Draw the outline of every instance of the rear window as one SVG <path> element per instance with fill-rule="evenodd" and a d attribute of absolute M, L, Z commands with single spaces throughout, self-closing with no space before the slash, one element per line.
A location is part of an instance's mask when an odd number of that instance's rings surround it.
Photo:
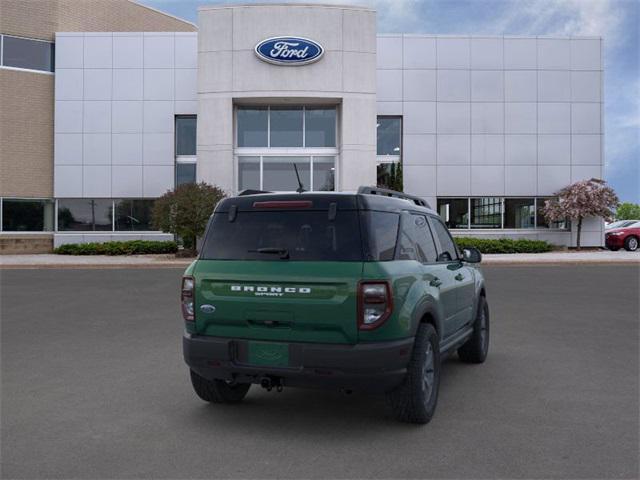
<path fill-rule="evenodd" d="M 328 211 L 305 211 L 272 211 L 238 212 L 234 220 L 230 222 L 228 213 L 215 213 L 206 236 L 201 258 L 211 260 L 227 260 L 306 261 L 362 261 L 362 249 L 358 215 L 357 211 L 338 211 L 334 219 L 330 221 Z"/>

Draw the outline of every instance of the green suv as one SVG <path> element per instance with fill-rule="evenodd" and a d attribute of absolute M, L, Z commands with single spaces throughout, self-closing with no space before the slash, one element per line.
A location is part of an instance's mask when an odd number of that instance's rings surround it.
<path fill-rule="evenodd" d="M 321 387 L 385 393 L 397 418 L 404 421 L 427 424 L 436 410 L 442 358 L 455 350 L 463 362 L 482 363 L 487 355 L 489 339 L 489 313 L 482 273 L 472 265 L 481 261 L 480 252 L 472 248 L 459 251 L 442 220 L 423 200 L 393 191 L 362 187 L 355 193 L 287 193 L 247 192 L 220 202 L 211 216 L 199 258 L 188 267 L 182 281 L 181 303 L 186 329 L 183 340 L 184 358 L 189 367 L 193 386 L 200 399 L 215 403 L 234 403 L 243 400 L 252 383 L 280 391 L 284 387 Z"/>

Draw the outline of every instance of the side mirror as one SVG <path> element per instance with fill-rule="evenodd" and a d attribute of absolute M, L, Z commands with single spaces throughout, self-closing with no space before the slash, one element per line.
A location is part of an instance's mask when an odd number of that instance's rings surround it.
<path fill-rule="evenodd" d="M 463 261 L 470 263 L 480 263 L 482 259 L 482 255 L 480 251 L 474 247 L 467 247 L 462 249 L 462 256 Z"/>

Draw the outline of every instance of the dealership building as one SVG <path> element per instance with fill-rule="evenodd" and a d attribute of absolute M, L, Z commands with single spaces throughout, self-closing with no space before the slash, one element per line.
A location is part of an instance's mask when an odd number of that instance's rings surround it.
<path fill-rule="evenodd" d="M 603 66 L 602 39 L 411 34 L 377 35 L 375 10 L 357 6 L 283 4 L 206 6 L 199 8 L 197 26 L 127 0 L 82 2 L 58 0 L 28 8 L 20 1 L 3 2 L 1 20 L 0 88 L 3 101 L 0 136 L 1 251 L 44 251 L 62 243 L 172 237 L 154 230 L 149 220 L 154 199 L 183 182 L 205 181 L 233 194 L 246 189 L 289 191 L 299 188 L 296 171 L 306 191 L 352 191 L 363 185 L 391 186 L 424 198 L 443 217 L 455 235 L 544 239 L 560 245 L 575 245 L 575 231 L 568 222 L 549 224 L 540 213 L 543 202 L 561 188 L 578 180 L 603 177 Z M 584 222 L 582 245 L 603 245 L 603 223 L 597 218 Z"/>

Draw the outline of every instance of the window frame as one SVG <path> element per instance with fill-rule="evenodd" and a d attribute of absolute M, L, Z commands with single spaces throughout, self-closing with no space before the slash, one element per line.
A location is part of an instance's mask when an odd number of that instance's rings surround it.
<path fill-rule="evenodd" d="M 33 38 L 16 35 L 4 34 L 0 34 L 0 69 L 43 74 L 48 75 L 55 75 L 55 43 L 47 40 Z M 4 38 L 7 37 L 15 38 L 25 40 L 40 42 L 49 44 L 52 49 L 51 58 L 51 70 L 36 69 L 4 65 L 4 49 L 5 45 Z"/>
<path fill-rule="evenodd" d="M 196 176 L 193 183 L 197 183 L 197 169 L 198 171 L 197 162 L 197 115 L 193 114 L 187 114 L 183 115 L 174 115 L 174 159 L 175 157 L 174 166 L 174 188 L 178 187 L 178 164 L 194 164 L 196 169 Z M 178 155 L 178 131 L 177 124 L 180 118 L 193 118 L 196 123 L 195 155 Z"/>
<path fill-rule="evenodd" d="M 239 185 L 240 178 L 240 157 L 258 157 L 259 173 L 259 190 L 264 190 L 264 168 L 265 158 L 274 157 L 290 157 L 292 158 L 305 157 L 309 158 L 310 177 L 309 178 L 309 189 L 306 189 L 307 192 L 322 191 L 322 190 L 313 190 L 314 180 L 314 159 L 333 158 L 334 170 L 334 192 L 337 184 L 337 154 L 303 154 L 302 152 L 298 152 L 295 154 L 281 154 L 274 152 L 269 152 L 269 154 L 261 154 L 257 152 L 253 154 L 236 154 L 235 157 L 236 175 L 238 191 L 246 190 Z M 288 191 L 276 190 L 269 190 L 275 192 L 286 192 Z M 317 163 L 330 163 L 321 161 Z"/>

